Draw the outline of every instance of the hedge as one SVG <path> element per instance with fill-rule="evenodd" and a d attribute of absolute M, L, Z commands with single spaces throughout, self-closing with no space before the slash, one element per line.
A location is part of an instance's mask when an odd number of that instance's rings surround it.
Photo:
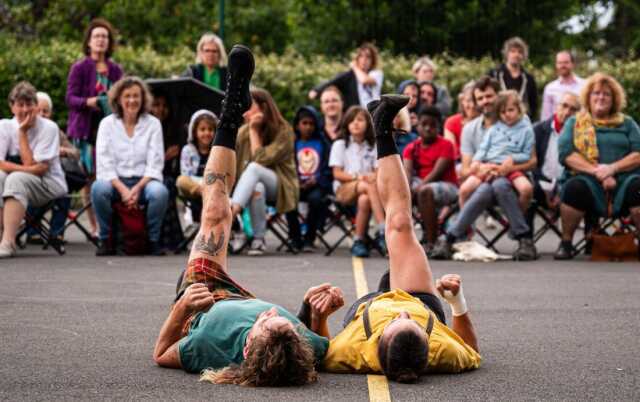
<path fill-rule="evenodd" d="M 80 43 L 53 41 L 48 42 L 18 43 L 10 38 L 0 36 L 0 94 L 7 95 L 14 84 L 21 80 L 28 80 L 39 89 L 49 93 L 54 103 L 54 117 L 63 129 L 66 125 L 67 112 L 64 102 L 67 75 L 71 64 L 82 56 Z M 271 92 L 284 115 L 290 120 L 300 105 L 308 103 L 307 93 L 312 86 L 346 69 L 347 61 L 321 55 L 306 58 L 291 50 L 282 55 L 268 54 L 256 54 L 257 69 L 253 82 Z M 193 63 L 195 57 L 193 50 L 185 47 L 177 48 L 170 54 L 159 54 L 149 46 L 135 48 L 124 46 L 117 49 L 114 59 L 123 66 L 126 73 L 148 78 L 160 78 L 180 74 L 188 64 Z M 584 77 L 597 70 L 608 72 L 619 80 L 627 92 L 628 100 L 627 113 L 634 117 L 640 117 L 640 60 L 614 60 L 584 63 L 577 72 Z M 436 81 L 447 86 L 452 94 L 457 94 L 465 83 L 485 73 L 497 63 L 487 57 L 477 60 L 468 59 L 443 54 L 433 57 L 439 68 Z M 382 53 L 385 78 L 383 92 L 392 92 L 399 83 L 410 76 L 410 70 L 415 57 L 398 56 Z M 546 83 L 555 78 L 552 64 L 539 67 L 529 65 L 528 69 L 536 78 L 540 93 Z M 10 117 L 9 107 L 6 102 L 0 102 L 0 117 Z"/>

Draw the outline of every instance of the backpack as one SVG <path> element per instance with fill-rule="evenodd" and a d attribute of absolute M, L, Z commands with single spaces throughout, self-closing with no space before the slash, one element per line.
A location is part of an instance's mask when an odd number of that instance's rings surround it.
<path fill-rule="evenodd" d="M 132 255 L 143 255 L 148 253 L 148 237 L 146 227 L 146 209 L 138 205 L 139 208 L 129 209 L 123 202 L 119 201 L 113 204 L 113 208 L 112 223 L 109 238 L 110 246 L 117 254 Z"/>

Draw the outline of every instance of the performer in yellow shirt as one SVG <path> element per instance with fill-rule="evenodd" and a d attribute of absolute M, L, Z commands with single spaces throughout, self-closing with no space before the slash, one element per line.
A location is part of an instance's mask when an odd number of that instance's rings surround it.
<path fill-rule="evenodd" d="M 481 362 L 475 332 L 470 319 L 463 293 L 460 276 L 453 274 L 445 275 L 434 284 L 427 258 L 414 233 L 411 210 L 411 195 L 402 164 L 391 133 L 393 119 L 399 110 L 407 104 L 409 98 L 405 96 L 383 95 L 380 101 L 370 102 L 368 108 L 373 117 L 378 157 L 377 187 L 386 213 L 386 238 L 390 262 L 390 271 L 382 277 L 379 291 L 365 296 L 355 303 L 345 317 L 344 328 L 331 342 L 324 361 L 324 369 L 331 372 L 355 373 L 384 373 L 389 379 L 401 382 L 415 381 L 422 373 L 433 372 L 455 373 L 478 368 Z M 452 306 L 452 328 L 447 327 L 442 306 L 436 292 Z"/>

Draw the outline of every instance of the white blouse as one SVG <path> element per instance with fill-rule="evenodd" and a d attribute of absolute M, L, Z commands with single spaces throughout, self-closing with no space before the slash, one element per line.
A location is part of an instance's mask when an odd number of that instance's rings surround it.
<path fill-rule="evenodd" d="M 148 177 L 161 181 L 163 177 L 162 173 L 164 165 L 164 149 L 162 127 L 160 121 L 152 115 L 145 113 L 140 116 L 134 130 L 133 137 L 128 137 L 122 119 L 113 114 L 106 117 L 101 121 L 98 130 L 96 144 L 96 176 L 98 180 L 112 180 L 117 178 Z"/>

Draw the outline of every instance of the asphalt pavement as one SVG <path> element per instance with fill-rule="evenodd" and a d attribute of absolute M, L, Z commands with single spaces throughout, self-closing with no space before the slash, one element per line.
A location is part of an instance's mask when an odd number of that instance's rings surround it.
<path fill-rule="evenodd" d="M 0 401 L 102 400 L 334 401 L 368 401 L 369 395 L 366 376 L 321 374 L 318 383 L 304 387 L 255 389 L 198 382 L 198 376 L 155 366 L 151 353 L 160 328 L 169 311 L 178 274 L 186 264 L 186 255 L 159 257 L 124 257 L 94 258 L 92 247 L 73 238 L 64 257 L 32 245 L 20 251 L 17 258 L 0 262 Z M 435 277 L 451 272 L 461 274 L 484 361 L 480 369 L 460 375 L 430 375 L 413 385 L 389 384 L 392 401 L 465 400 L 491 401 L 560 400 L 627 401 L 640 400 L 640 297 L 640 263 L 592 263 L 582 257 L 570 262 L 554 262 L 550 254 L 558 243 L 550 236 L 541 243 L 542 259 L 528 263 L 507 261 L 492 263 L 431 262 Z M 342 287 L 348 304 L 357 298 L 349 250 L 343 246 L 331 258 L 318 254 L 290 255 L 274 252 L 275 239 L 270 239 L 270 253 L 263 257 L 232 256 L 229 263 L 231 275 L 259 297 L 280 304 L 296 313 L 306 288 L 327 281 Z M 373 288 L 387 267 L 385 258 L 373 257 L 363 261 L 369 288 Z M 332 316 L 329 329 L 335 334 L 347 308 Z M 509 255 L 515 246 L 506 239 L 500 243 L 501 251 Z"/>

